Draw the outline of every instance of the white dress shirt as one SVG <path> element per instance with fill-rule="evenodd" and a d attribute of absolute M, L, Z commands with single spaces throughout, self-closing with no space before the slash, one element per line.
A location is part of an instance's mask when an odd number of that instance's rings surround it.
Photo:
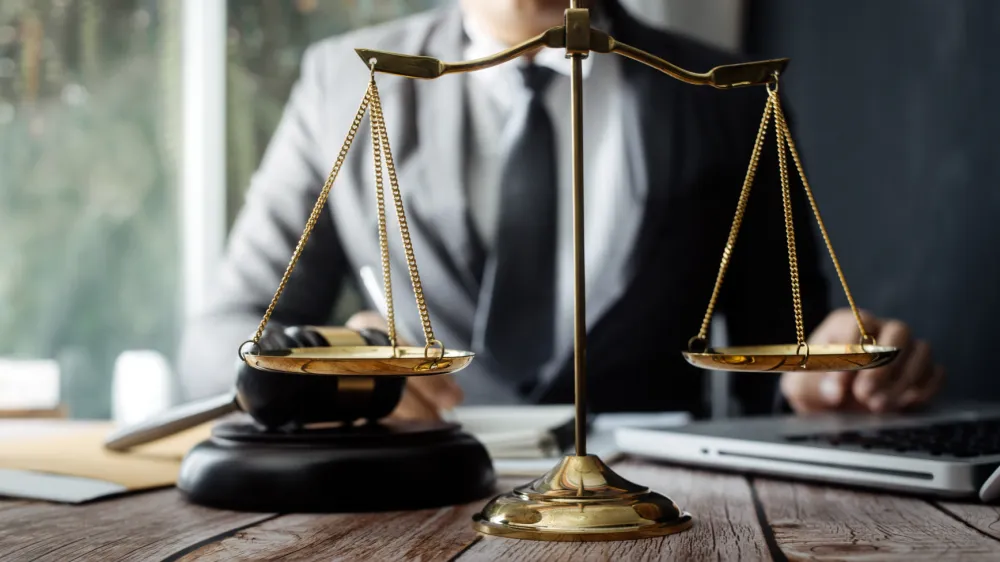
<path fill-rule="evenodd" d="M 616 255 L 606 242 L 639 224 L 624 224 L 620 217 L 634 216 L 635 206 L 645 202 L 645 186 L 642 169 L 642 156 L 629 151 L 639 146 L 635 136 L 626 134 L 627 126 L 635 127 L 638 119 L 631 107 L 624 103 L 621 61 L 616 56 L 593 54 L 582 61 L 584 81 L 584 125 L 585 251 L 588 285 L 600 275 L 622 272 L 627 255 Z M 488 252 L 494 246 L 500 205 L 503 160 L 502 147 L 508 145 L 504 137 L 519 133 L 506 126 L 517 105 L 528 103 L 529 94 L 516 65 L 528 64 L 524 58 L 510 63 L 467 74 L 465 86 L 468 122 L 466 183 L 473 226 Z M 545 104 L 554 128 L 557 158 L 557 295 L 557 340 L 572 339 L 573 281 L 572 187 L 570 82 L 571 62 L 560 49 L 542 49 L 534 58 L 535 63 L 555 70 L 556 74 L 545 93 Z M 506 48 L 466 17 L 465 28 L 468 40 L 463 59 L 468 60 L 493 54 Z M 550 372 L 562 358 L 556 357 L 550 366 Z"/>

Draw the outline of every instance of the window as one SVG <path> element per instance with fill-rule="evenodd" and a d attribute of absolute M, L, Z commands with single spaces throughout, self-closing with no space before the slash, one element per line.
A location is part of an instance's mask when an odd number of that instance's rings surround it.
<path fill-rule="evenodd" d="M 283 108 L 299 72 L 299 64 L 306 48 L 315 41 L 351 30 L 425 10 L 441 4 L 442 0 L 302 0 L 291 2 L 276 2 L 272 0 L 228 0 L 226 99 L 227 126 L 225 155 L 226 161 L 226 224 L 231 225 L 242 205 L 245 191 L 282 114 Z M 362 306 L 362 299 L 355 287 L 348 283 L 338 299 L 337 309 L 333 311 L 331 320 L 335 323 L 343 322 L 354 311 Z"/>
<path fill-rule="evenodd" d="M 0 5 L 0 311 L 0 357 L 55 360 L 60 368 L 63 401 L 75 417 L 105 416 L 109 413 L 111 375 L 116 357 L 122 350 L 140 348 L 169 352 L 175 346 L 178 323 L 178 224 L 176 211 L 180 75 L 178 33 L 180 3 L 137 0 L 4 0 Z"/>
<path fill-rule="evenodd" d="M 185 264 L 191 238 L 225 228 L 227 221 L 191 221 L 192 190 L 181 189 L 188 174 L 183 151 L 186 139 L 199 138 L 184 119 L 192 94 L 185 94 L 185 79 L 202 79 L 182 44 L 191 37 L 226 50 L 225 103 L 226 141 L 215 161 L 225 160 L 225 215 L 230 223 L 241 205 L 243 194 L 277 123 L 307 45 L 328 36 L 432 7 L 441 0 L 228 0 L 225 5 L 228 24 L 214 28 L 195 13 L 216 0 L 3 0 L 0 4 L 0 292 L 0 368 L 7 374 L 21 364 L 24 378 L 58 365 L 62 401 L 72 417 L 107 417 L 111 412 L 112 377 L 118 357 L 127 350 L 144 349 L 174 356 L 192 277 Z M 202 110 L 224 105 L 198 101 Z M 195 96 L 222 90 L 195 90 Z"/>

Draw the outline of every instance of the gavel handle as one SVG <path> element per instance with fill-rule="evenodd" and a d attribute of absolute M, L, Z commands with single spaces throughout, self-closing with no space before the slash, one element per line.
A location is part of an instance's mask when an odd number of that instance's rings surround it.
<path fill-rule="evenodd" d="M 217 418 L 240 409 L 234 393 L 228 393 L 175 407 L 136 424 L 117 430 L 107 437 L 104 443 L 105 448 L 115 451 L 123 451 L 136 446 L 161 439 Z"/>

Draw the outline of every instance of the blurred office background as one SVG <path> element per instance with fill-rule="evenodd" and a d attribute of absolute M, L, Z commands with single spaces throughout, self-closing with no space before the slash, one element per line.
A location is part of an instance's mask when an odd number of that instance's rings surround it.
<path fill-rule="evenodd" d="M 40 372 L 37 361 L 58 367 L 63 402 L 73 417 L 107 417 L 112 409 L 112 380 L 115 369 L 149 369 L 156 361 L 122 361 L 122 352 L 142 349 L 172 356 L 184 316 L 199 306 L 246 186 L 281 112 L 305 46 L 317 39 L 438 5 L 448 0 L 1 0 L 0 5 L 0 371 Z M 995 137 L 1000 118 L 991 98 L 1000 85 L 997 61 L 1000 4 L 992 0 L 621 0 L 650 23 L 759 56 L 788 56 L 794 60 L 782 85 L 797 121 L 797 134 L 813 185 L 857 300 L 869 309 L 909 321 L 918 335 L 930 338 L 950 373 L 948 397 L 1000 399 L 1000 381 L 981 360 L 992 350 L 1000 270 L 992 251 L 1000 239 L 1000 146 Z M 844 302 L 834 284 L 831 291 L 836 303 Z"/>
<path fill-rule="evenodd" d="M 906 320 L 917 334 L 932 341 L 937 356 L 950 371 L 942 396 L 953 399 L 1000 400 L 1000 377 L 989 361 L 1000 333 L 1000 261 L 996 258 L 1000 237 L 1000 110 L 996 101 L 1000 85 L 1000 2 L 993 0 L 753 0 L 748 7 L 746 49 L 756 55 L 792 57 L 784 86 L 797 120 L 797 135 L 836 248 L 857 300 L 877 313 Z M 847 304 L 835 284 L 831 291 L 835 303 Z"/>
<path fill-rule="evenodd" d="M 169 358 L 175 351 L 184 315 L 199 304 L 231 222 L 242 203 L 244 189 L 279 118 L 306 45 L 324 37 L 432 7 L 436 0 L 1 0 L 0 5 L 0 357 L 23 361 L 0 363 L 0 369 L 32 376 L 48 370 L 22 360 L 47 360 L 59 365 L 62 400 L 73 417 L 105 417 L 111 414 L 113 373 L 136 363 L 117 361 L 124 350 L 153 350 Z"/>

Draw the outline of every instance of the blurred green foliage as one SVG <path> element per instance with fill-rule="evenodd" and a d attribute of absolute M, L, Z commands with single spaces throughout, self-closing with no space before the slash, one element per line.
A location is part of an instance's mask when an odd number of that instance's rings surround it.
<path fill-rule="evenodd" d="M 181 112 L 181 0 L 1 0 L 0 5 L 0 356 L 58 359 L 63 371 L 63 397 L 74 417 L 106 417 L 110 412 L 110 384 L 115 358 L 126 349 L 156 349 L 171 357 L 178 340 L 181 318 L 178 194 Z M 241 205 L 243 192 L 281 113 L 305 46 L 319 38 L 432 6 L 436 0 L 229 0 L 227 99 L 227 193 L 231 218 Z"/>
<path fill-rule="evenodd" d="M 64 397 L 74 416 L 102 416 L 108 414 L 110 374 L 118 352 L 131 348 L 151 348 L 167 352 L 175 345 L 178 319 L 176 183 L 179 113 L 179 3 L 171 0 L 5 0 L 0 3 L 0 233 L 0 355 L 57 359 L 62 364 Z"/>
<path fill-rule="evenodd" d="M 231 222 L 242 204 L 244 192 L 281 115 L 285 101 L 298 74 L 299 64 L 306 47 L 317 40 L 440 5 L 443 0 L 299 0 L 288 2 L 278 2 L 271 0 L 228 0 L 229 36 L 227 90 L 228 125 L 227 136 L 227 160 L 228 214 Z"/>

